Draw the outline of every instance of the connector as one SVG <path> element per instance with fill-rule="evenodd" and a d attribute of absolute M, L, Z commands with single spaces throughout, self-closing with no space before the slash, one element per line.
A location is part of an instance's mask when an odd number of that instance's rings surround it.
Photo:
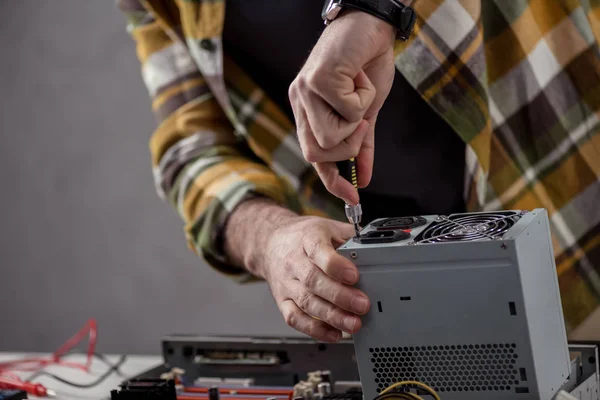
<path fill-rule="evenodd" d="M 388 230 L 384 231 L 372 231 L 362 234 L 358 237 L 354 237 L 354 241 L 363 244 L 388 243 L 390 243 L 409 239 L 411 235 L 405 231 L 399 230 L 392 231 Z"/>

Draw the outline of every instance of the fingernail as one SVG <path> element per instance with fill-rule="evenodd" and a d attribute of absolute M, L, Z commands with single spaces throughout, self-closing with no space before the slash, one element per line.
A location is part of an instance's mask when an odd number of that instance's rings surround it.
<path fill-rule="evenodd" d="M 349 284 L 354 284 L 357 280 L 357 272 L 351 269 L 347 269 L 343 272 L 342 276 L 345 282 Z"/>
<path fill-rule="evenodd" d="M 328 334 L 327 336 L 330 341 L 335 342 L 339 341 L 340 335 L 338 332 L 333 331 L 329 333 Z"/>
<path fill-rule="evenodd" d="M 351 333 L 353 332 L 357 322 L 355 317 L 344 317 L 342 321 L 342 324 L 347 332 Z"/>
<path fill-rule="evenodd" d="M 363 313 L 367 311 L 368 305 L 368 301 L 369 300 L 364 297 L 360 296 L 357 296 L 353 298 L 352 303 L 352 307 L 355 311 L 359 313 Z"/>

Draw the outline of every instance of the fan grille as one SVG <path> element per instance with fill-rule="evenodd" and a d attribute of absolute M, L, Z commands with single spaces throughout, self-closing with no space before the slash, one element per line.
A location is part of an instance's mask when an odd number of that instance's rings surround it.
<path fill-rule="evenodd" d="M 520 373 L 517 369 L 516 364 L 518 357 L 515 343 L 498 343 L 494 344 L 479 344 L 443 346 L 383 347 L 370 349 L 372 366 L 378 393 L 394 383 L 400 381 L 417 381 L 427 384 L 435 390 L 441 392 L 461 392 L 508 391 L 520 383 L 519 379 Z"/>
<path fill-rule="evenodd" d="M 488 240 L 500 238 L 519 220 L 520 214 L 513 212 L 497 212 L 495 213 L 483 213 L 461 214 L 453 215 L 449 217 L 440 217 L 438 221 L 433 223 L 416 238 L 415 242 L 420 243 L 429 243 L 452 242 L 484 240 Z"/>

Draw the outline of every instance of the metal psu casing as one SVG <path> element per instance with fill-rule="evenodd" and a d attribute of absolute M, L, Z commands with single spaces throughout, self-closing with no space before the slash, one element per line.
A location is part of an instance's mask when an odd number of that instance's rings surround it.
<path fill-rule="evenodd" d="M 381 390 L 398 381 L 420 381 L 433 387 L 443 400 L 468 400 L 552 399 L 570 374 L 570 360 L 547 213 L 543 208 L 529 212 L 515 211 L 514 224 L 502 235 L 485 237 L 470 241 L 415 243 L 415 239 L 432 224 L 444 221 L 442 216 L 425 216 L 425 224 L 410 230 L 410 238 L 390 243 L 361 244 L 351 239 L 337 250 L 356 264 L 360 273 L 359 287 L 371 300 L 371 310 L 363 319 L 363 326 L 353 339 L 365 399 L 374 399 Z M 363 229 L 363 235 L 376 231 L 377 220 Z M 484 216 L 490 213 L 470 213 L 451 216 Z M 486 229 L 476 224 L 475 229 Z"/>

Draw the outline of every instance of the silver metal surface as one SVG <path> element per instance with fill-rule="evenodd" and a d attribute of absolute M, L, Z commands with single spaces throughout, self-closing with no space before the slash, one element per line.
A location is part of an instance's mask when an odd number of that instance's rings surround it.
<path fill-rule="evenodd" d="M 324 21 L 325 25 L 327 25 L 336 18 L 339 14 L 342 8 L 342 5 L 337 2 L 333 0 L 330 0 L 324 14 Z"/>
<path fill-rule="evenodd" d="M 574 390 L 570 392 L 570 395 L 574 397 L 578 400 L 600 400 L 599 392 L 598 379 L 598 374 L 595 373 L 586 380 L 581 384 Z"/>
<path fill-rule="evenodd" d="M 417 380 L 435 387 L 443 400 L 552 400 L 569 376 L 571 368 L 547 214 L 542 208 L 519 215 L 519 219 L 503 234 L 500 243 L 491 235 L 471 241 L 441 242 L 409 244 L 433 222 L 443 222 L 447 219 L 426 215 L 427 224 L 412 230 L 410 239 L 389 243 L 363 244 L 350 240 L 339 248 L 339 253 L 351 259 L 352 252 L 358 256 L 352 262 L 358 267 L 361 277 L 357 287 L 367 294 L 374 306 L 363 319 L 363 328 L 353 337 L 365 399 L 375 398 L 381 389 L 398 380 Z M 361 234 L 377 229 L 368 224 Z M 470 226 L 463 226 L 459 229 L 478 229 Z"/>

